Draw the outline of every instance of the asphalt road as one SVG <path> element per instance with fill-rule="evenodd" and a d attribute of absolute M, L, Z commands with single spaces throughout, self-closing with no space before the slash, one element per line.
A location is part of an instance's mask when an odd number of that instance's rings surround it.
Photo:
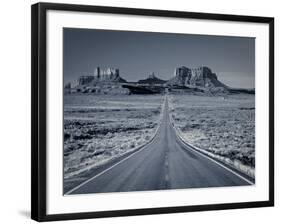
<path fill-rule="evenodd" d="M 108 168 L 71 190 L 66 194 L 78 194 L 95 193 L 116 192 L 139 191 L 153 190 L 193 188 L 249 185 L 249 181 L 231 171 L 203 155 L 194 151 L 177 137 L 175 130 L 170 122 L 168 111 L 168 103 L 166 99 L 165 101 L 163 116 L 162 122 L 153 141 L 143 148 Z"/>

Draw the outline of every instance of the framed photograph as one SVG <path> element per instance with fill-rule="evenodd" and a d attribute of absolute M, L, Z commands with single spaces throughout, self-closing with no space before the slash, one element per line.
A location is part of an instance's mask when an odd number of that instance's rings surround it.
<path fill-rule="evenodd" d="M 274 206 L 274 18 L 142 9 L 44 3 L 32 4 L 32 213 L 32 220 L 45 221 L 182 212 Z"/>

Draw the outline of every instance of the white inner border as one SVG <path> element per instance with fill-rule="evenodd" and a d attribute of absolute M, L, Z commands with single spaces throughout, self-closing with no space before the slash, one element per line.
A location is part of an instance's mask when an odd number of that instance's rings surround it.
<path fill-rule="evenodd" d="M 47 15 L 47 127 L 47 214 L 84 212 L 112 210 L 146 208 L 225 203 L 259 201 L 268 200 L 268 194 L 269 188 L 268 184 L 269 150 L 268 126 L 269 116 L 268 112 L 269 104 L 269 62 L 269 40 L 268 35 L 270 27 L 266 24 L 234 22 L 157 17 L 108 14 L 56 11 L 48 10 Z M 94 194 L 71 196 L 63 196 L 63 168 L 63 137 L 62 133 L 63 115 L 62 111 L 63 105 L 63 38 L 62 33 L 63 27 L 104 29 L 161 32 L 199 34 L 256 37 L 256 75 L 255 80 L 256 86 L 256 186 L 195 189 L 160 191 L 117 193 Z"/>

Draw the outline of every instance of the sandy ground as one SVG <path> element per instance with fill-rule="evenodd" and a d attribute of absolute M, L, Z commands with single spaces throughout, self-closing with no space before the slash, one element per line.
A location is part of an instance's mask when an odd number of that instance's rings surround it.
<path fill-rule="evenodd" d="M 177 127 L 178 127 L 182 135 L 187 141 L 196 146 L 221 156 L 229 158 L 232 160 L 237 160 L 243 164 L 251 167 L 255 167 L 255 95 L 243 94 L 230 95 L 223 97 L 213 97 L 189 95 L 169 95 L 170 107 L 170 111 Z"/>
<path fill-rule="evenodd" d="M 74 179 L 81 178 L 83 172 L 101 165 L 112 159 L 125 154 L 144 144 L 150 140 L 156 130 L 159 123 L 163 101 L 163 95 L 157 95 L 146 96 L 136 95 L 99 95 L 74 94 L 70 95 L 65 95 L 64 102 L 64 177 L 65 183 L 70 182 Z"/>

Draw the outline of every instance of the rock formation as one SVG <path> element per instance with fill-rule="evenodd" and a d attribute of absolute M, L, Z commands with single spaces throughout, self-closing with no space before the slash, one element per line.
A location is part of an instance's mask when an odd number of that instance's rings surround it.
<path fill-rule="evenodd" d="M 148 77 L 147 79 L 139 80 L 138 83 L 141 84 L 163 84 L 167 82 L 167 81 L 160 79 L 159 78 L 155 76 L 154 72 L 152 72 Z"/>
<path fill-rule="evenodd" d="M 167 84 L 173 86 L 173 85 L 182 86 L 190 86 L 207 88 L 211 88 L 218 87 L 227 88 L 226 85 L 225 85 L 218 80 L 216 74 L 212 72 L 210 68 L 203 66 L 196 68 L 191 68 L 191 69 L 184 66 L 182 66 L 175 69 L 174 76 L 169 80 Z"/>
<path fill-rule="evenodd" d="M 78 80 L 78 84 L 81 85 L 85 85 L 96 84 L 100 82 L 126 82 L 126 80 L 119 76 L 119 69 L 109 68 L 102 69 L 99 67 L 97 67 L 94 72 L 94 75 L 86 76 L 81 76 Z"/>
<path fill-rule="evenodd" d="M 71 84 L 67 84 L 64 89 L 65 93 L 70 93 L 74 92 L 85 93 L 110 94 L 146 94 L 163 93 L 167 91 L 176 92 L 188 92 L 196 94 L 221 95 L 236 93 L 244 93 L 255 94 L 254 90 L 237 89 L 231 88 L 219 81 L 216 74 L 209 68 L 205 66 L 201 66 L 197 68 L 190 68 L 183 66 L 175 68 L 174 76 L 167 81 L 161 79 L 157 77 L 153 71 L 146 79 L 139 80 L 138 82 L 128 82 L 120 76 L 119 69 L 109 68 L 102 69 L 98 67 L 94 70 L 93 75 L 85 76 L 81 76 L 78 80 L 78 85 L 72 88 Z"/>

